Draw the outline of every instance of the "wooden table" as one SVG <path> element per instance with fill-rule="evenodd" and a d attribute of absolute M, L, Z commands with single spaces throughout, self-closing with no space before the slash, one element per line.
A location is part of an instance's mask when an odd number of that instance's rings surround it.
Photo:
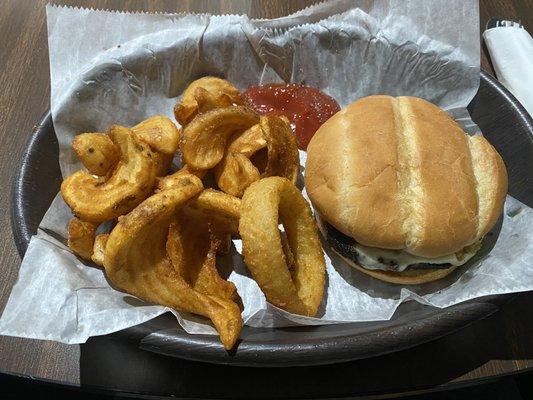
<path fill-rule="evenodd" d="M 341 376 L 348 377 L 361 394 L 382 390 L 398 393 L 425 387 L 451 386 L 525 370 L 533 367 L 533 319 L 528 317 L 533 307 L 533 296 L 526 293 L 517 296 L 495 315 L 439 340 L 402 352 L 347 364 L 324 372 L 330 374 L 333 381 L 346 382 Z M 49 107 L 49 75 L 45 13 L 45 0 L 24 1 L 5 0 L 1 3 L 0 22 L 0 128 L 0 179 L 3 189 L 0 193 L 0 203 L 4 211 L 0 217 L 0 263 L 2 270 L 0 277 L 0 310 L 4 306 L 17 276 L 20 260 L 13 241 L 8 213 L 11 181 L 34 125 Z M 177 378 L 186 371 L 188 379 L 201 379 L 205 370 L 215 374 L 221 367 L 186 362 L 130 349 L 126 351 L 123 344 L 111 344 L 104 338 L 95 338 L 85 346 L 70 345 L 6 337 L 0 337 L 0 371 L 78 384 L 96 385 L 125 390 L 138 390 L 189 395 L 186 383 L 172 387 L 157 388 L 142 380 L 142 375 L 134 364 L 149 360 Z M 235 1 L 115 0 L 67 0 L 54 3 L 109 9 L 179 12 L 245 13 L 253 17 L 273 18 L 292 13 L 314 1 L 253 1 L 239 0 Z M 492 16 L 521 21 L 533 33 L 533 0 L 480 0 L 481 30 Z M 97 358 L 91 350 L 101 346 L 117 347 L 117 364 Z M 117 374 L 118 359 L 133 366 L 130 372 Z M 493 72 L 484 45 L 482 51 L 482 68 Z M 275 377 L 276 372 L 268 372 L 266 376 Z"/>

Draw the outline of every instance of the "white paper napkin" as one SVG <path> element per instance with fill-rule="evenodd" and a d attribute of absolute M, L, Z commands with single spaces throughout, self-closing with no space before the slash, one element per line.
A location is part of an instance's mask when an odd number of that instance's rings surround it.
<path fill-rule="evenodd" d="M 486 30 L 483 35 L 498 79 L 521 103 L 531 116 L 533 116 L 533 39 L 529 33 L 523 28 L 515 26 L 502 26 Z"/>

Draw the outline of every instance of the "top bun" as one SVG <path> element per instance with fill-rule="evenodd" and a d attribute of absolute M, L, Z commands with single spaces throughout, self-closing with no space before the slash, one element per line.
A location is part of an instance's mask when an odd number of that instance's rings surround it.
<path fill-rule="evenodd" d="M 494 148 L 481 136 L 467 136 L 456 122 L 438 107 L 422 99 L 411 97 L 370 96 L 351 104 L 330 118 L 314 135 L 308 146 L 305 174 L 305 185 L 312 203 L 323 218 L 344 234 L 350 236 L 363 245 L 389 249 L 401 249 L 418 256 L 431 258 L 453 253 L 483 237 L 493 226 L 501 213 L 507 190 L 507 175 L 504 163 Z"/>

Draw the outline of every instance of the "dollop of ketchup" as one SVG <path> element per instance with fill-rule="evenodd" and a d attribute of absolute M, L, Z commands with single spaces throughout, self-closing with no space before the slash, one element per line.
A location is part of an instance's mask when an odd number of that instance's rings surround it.
<path fill-rule="evenodd" d="M 253 86 L 247 89 L 243 94 L 245 100 L 251 108 L 260 114 L 283 115 L 287 117 L 291 123 L 291 126 L 297 138 L 298 146 L 301 150 L 306 150 L 308 144 L 314 134 L 323 123 L 340 110 L 339 104 L 331 97 L 325 94 L 317 88 L 309 87 L 299 84 L 268 84 L 266 85 Z"/>

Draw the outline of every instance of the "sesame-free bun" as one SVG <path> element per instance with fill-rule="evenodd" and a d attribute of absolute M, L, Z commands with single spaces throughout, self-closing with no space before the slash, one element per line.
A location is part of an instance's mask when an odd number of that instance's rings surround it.
<path fill-rule="evenodd" d="M 401 249 L 420 257 L 432 258 L 454 253 L 483 237 L 495 223 L 501 213 L 507 190 L 507 173 L 502 159 L 493 147 L 481 136 L 468 136 L 453 119 L 438 107 L 422 99 L 410 97 L 370 96 L 351 104 L 330 118 L 314 135 L 308 146 L 305 173 L 305 186 L 312 203 L 323 218 L 341 232 L 363 245 L 387 249 Z"/>

